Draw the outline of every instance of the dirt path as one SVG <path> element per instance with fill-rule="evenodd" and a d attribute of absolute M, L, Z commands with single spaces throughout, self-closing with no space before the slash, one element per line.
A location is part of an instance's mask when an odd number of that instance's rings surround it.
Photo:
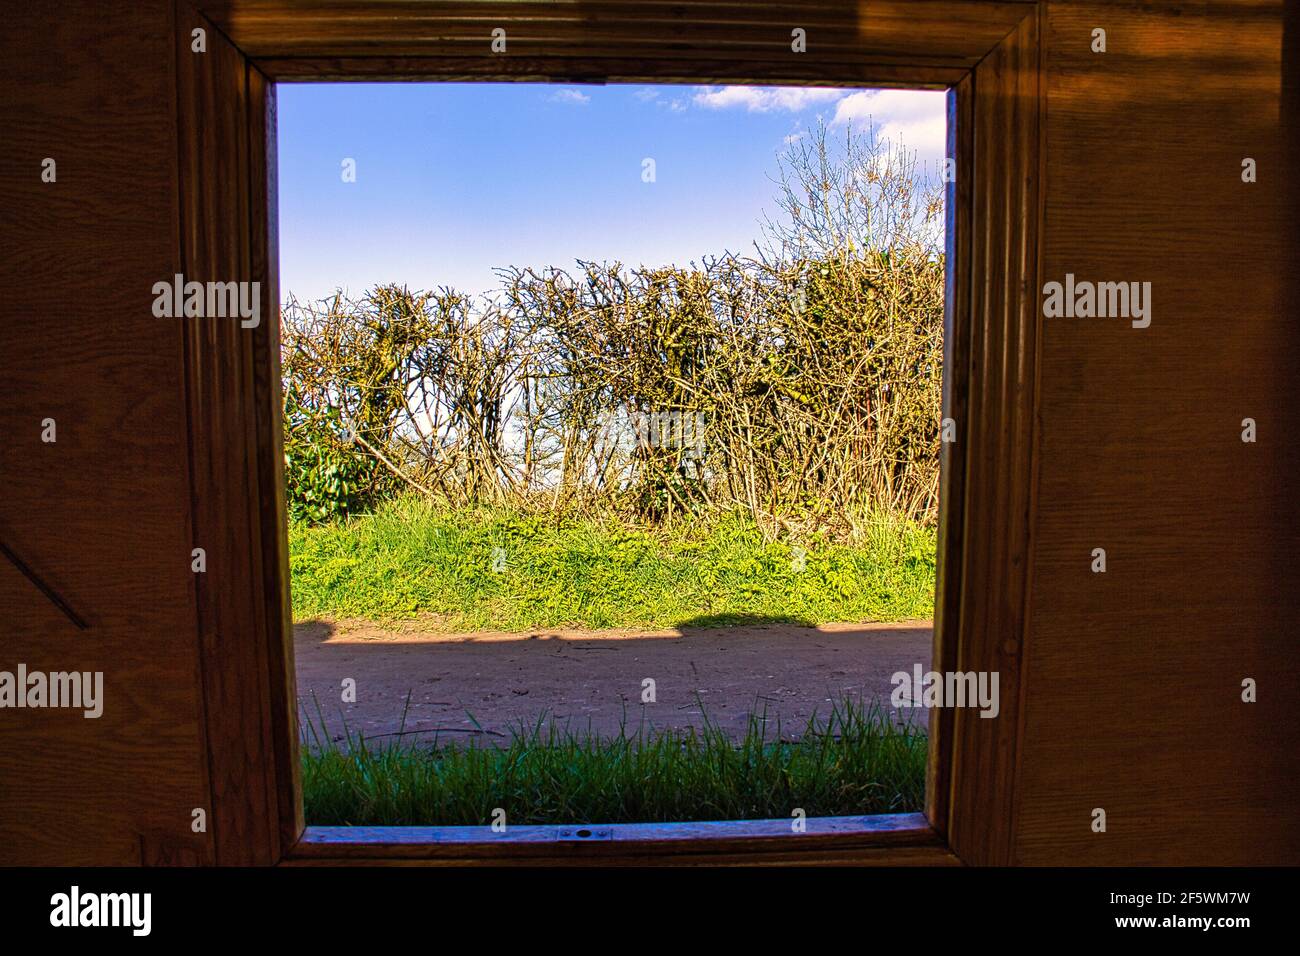
<path fill-rule="evenodd" d="M 424 741 L 436 729 L 444 740 L 466 740 L 478 735 L 470 713 L 490 739 L 545 712 L 579 732 L 589 727 L 605 736 L 615 734 L 624 715 L 633 730 L 642 718 L 655 727 L 700 726 L 700 701 L 713 721 L 734 735 L 743 732 L 749 712 L 766 707 L 770 721 L 779 716 L 785 736 L 797 736 L 814 710 L 824 716 L 833 697 L 875 698 L 888 708 L 893 672 L 929 667 L 932 630 L 929 622 L 882 625 L 831 624 L 816 628 L 779 624 L 650 632 L 560 630 L 524 634 L 480 633 L 464 635 L 385 630 L 367 622 L 309 622 L 295 627 L 298 695 L 314 716 L 313 691 L 332 735 L 341 734 L 343 715 L 350 729 L 370 737 L 397 732 L 407 692 L 412 692 L 405 730 L 421 732 L 406 739 Z M 356 703 L 341 703 L 342 683 L 347 677 L 356 681 Z M 643 679 L 655 680 L 656 703 L 641 704 Z M 917 714 L 924 727 L 924 711 L 898 711 L 902 720 Z"/>

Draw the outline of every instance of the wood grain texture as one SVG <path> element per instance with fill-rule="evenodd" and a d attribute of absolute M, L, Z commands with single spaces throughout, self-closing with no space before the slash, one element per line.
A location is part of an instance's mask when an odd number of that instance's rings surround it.
<path fill-rule="evenodd" d="M 806 833 L 794 834 L 789 820 L 575 826 L 518 826 L 497 834 L 488 827 L 309 827 L 286 860 L 293 864 L 392 862 L 454 864 L 477 863 L 511 863 L 537 865 L 641 865 L 657 863 L 870 863 L 952 865 L 959 864 L 921 814 L 890 814 L 862 817 L 809 818 Z"/>
<path fill-rule="evenodd" d="M 953 505 L 966 500 L 967 449 L 970 445 L 969 412 L 971 333 L 974 168 L 973 79 L 967 75 L 947 94 L 947 155 L 954 161 L 956 174 L 946 189 L 945 230 L 947 273 L 945 278 L 942 401 L 943 417 L 969 424 L 966 436 L 958 433 L 956 441 L 940 443 L 940 505 L 937 529 L 937 553 L 946 557 L 938 562 L 931 668 L 939 672 L 954 672 L 958 667 L 957 641 L 943 635 L 955 635 L 960 625 L 964 567 L 949 557 L 963 553 L 966 513 Z M 947 839 L 953 787 L 954 711 L 938 707 L 929 713 L 930 748 L 926 784 L 926 812 L 931 826 Z"/>
<path fill-rule="evenodd" d="M 715 840 L 695 850 L 669 852 L 662 848 L 614 856 L 601 856 L 568 850 L 546 854 L 530 853 L 526 856 L 488 857 L 479 852 L 450 854 L 434 850 L 431 843 L 423 854 L 415 853 L 409 856 L 383 855 L 353 855 L 332 850 L 310 858 L 288 857 L 279 864 L 286 867 L 417 867 L 440 866 L 450 867 L 513 866 L 544 867 L 669 867 L 692 866 L 723 867 L 792 866 L 887 867 L 959 867 L 963 862 L 941 843 L 925 846 L 895 845 L 855 848 L 826 847 L 823 851 L 794 848 L 731 852 Z"/>
<path fill-rule="evenodd" d="M 794 57 L 758 62 L 709 55 L 701 58 L 648 59 L 634 54 L 623 58 L 561 55 L 495 57 L 485 62 L 484 56 L 406 57 L 261 57 L 253 61 L 258 68 L 277 80 L 373 81 L 377 80 L 465 82 L 492 80 L 570 83 L 674 83 L 694 85 L 740 84 L 863 87 L 945 88 L 960 81 L 969 70 L 939 61 L 904 63 L 857 57 L 851 61 L 804 60 Z"/>
<path fill-rule="evenodd" d="M 211 799 L 210 823 L 219 864 L 267 864 L 280 859 L 282 832 L 293 829 L 294 810 L 281 810 L 280 789 L 290 801 L 297 799 L 293 682 L 288 666 L 288 584 L 280 452 L 278 349 L 278 290 L 269 252 L 276 233 L 270 205 L 273 189 L 267 144 L 267 85 L 242 54 L 183 0 L 177 6 L 180 221 L 186 280 L 261 283 L 258 323 L 246 328 L 238 317 L 208 317 L 185 320 L 185 372 L 188 400 L 194 541 L 206 550 L 207 572 L 198 575 L 198 625 Z M 190 48 L 191 27 L 207 29 L 207 52 L 195 55 Z"/>
<path fill-rule="evenodd" d="M 945 832 L 951 847 L 966 863 L 1001 864 L 1010 860 L 1021 709 L 1021 660 L 1025 641 L 1034 472 L 1038 311 L 1036 295 L 1040 220 L 1040 121 L 1038 17 L 1031 12 L 972 72 L 969 90 L 959 90 L 958 101 L 969 98 L 970 136 L 967 178 L 972 179 L 969 209 L 957 208 L 951 313 L 958 329 L 952 337 L 948 412 L 957 423 L 958 447 L 949 454 L 964 459 L 953 471 L 961 494 L 944 502 L 961 524 L 960 532 L 946 519 L 936 650 L 946 670 L 997 674 L 999 712 L 991 719 L 972 707 L 957 708 L 935 719 L 940 746 L 933 767 L 936 792 L 945 788 L 944 773 L 950 778 Z"/>
<path fill-rule="evenodd" d="M 1296 263 L 1283 255 L 1296 228 L 1281 187 L 1293 177 L 1294 157 L 1281 149 L 1282 10 L 1276 3 L 1052 4 L 1048 7 L 1048 193 L 1045 277 L 1152 281 L 1153 319 L 1146 330 L 1108 319 L 1044 320 L 1042 358 L 1042 443 L 1016 861 L 1027 863 L 1295 863 L 1300 860 L 1300 745 L 1296 635 L 1296 313 L 1281 298 Z M 1241 703 L 1241 679 L 1260 681 L 1259 704 Z M 1242 418 L 1259 421 L 1259 442 L 1241 442 Z M 1243 157 L 1259 161 L 1259 182 L 1241 182 Z M 1091 30 L 1107 29 L 1108 53 L 1090 52 Z M 1091 573 L 1091 550 L 1106 548 L 1107 573 Z M 1108 812 L 1106 834 L 1089 829 L 1094 807 Z"/>
<path fill-rule="evenodd" d="M 862 61 L 920 63 L 968 68 L 974 66 L 1023 17 L 1025 3 L 981 0 L 953 4 L 940 0 L 874 0 L 800 3 L 746 2 L 679 3 L 672 0 L 576 0 L 455 3 L 436 0 L 203 0 L 202 9 L 250 57 L 460 57 L 489 54 L 495 28 L 506 32 L 506 51 L 497 58 L 558 56 L 618 59 L 634 50 L 645 59 L 667 60 L 718 57 L 749 63 L 807 58 L 851 64 Z M 808 54 L 791 52 L 792 29 L 806 30 Z"/>
<path fill-rule="evenodd" d="M 998 19 L 986 9 L 977 10 L 996 27 L 974 32 L 993 45 L 968 54 L 978 66 L 960 88 L 955 109 L 970 124 L 960 147 L 970 183 L 952 192 L 959 229 L 951 247 L 960 277 L 950 301 L 949 367 L 960 369 L 947 393 L 945 409 L 956 421 L 962 444 L 943 464 L 956 476 L 945 479 L 943 563 L 953 568 L 940 582 L 942 605 L 949 610 L 936 629 L 937 656 L 958 670 L 998 672 L 1004 709 L 1000 721 L 973 723 L 950 711 L 935 717 L 936 745 L 929 787 L 929 816 L 941 833 L 959 833 L 966 857 L 976 862 L 1004 862 L 1009 855 L 1019 709 L 1019 664 L 1024 624 L 1031 491 L 1036 309 L 1023 275 L 1036 275 L 1039 209 L 1039 96 L 1036 10 L 1030 5 L 1010 7 L 1017 20 Z M 691 74 L 696 64 L 685 54 L 657 59 L 653 41 L 628 32 L 612 48 L 641 70 L 650 62 L 677 77 Z M 291 66 L 303 29 L 275 19 L 255 48 L 272 54 L 257 63 L 266 71 Z M 448 62 L 441 67 L 452 75 L 494 79 L 506 58 L 479 55 Z M 965 27 L 975 6 L 926 3 L 925 14 Z M 609 67 L 596 58 L 568 60 L 553 58 L 570 75 L 592 75 Z M 420 20 L 405 6 L 383 25 L 404 35 L 419 32 Z M 472 848 L 501 861 L 537 851 L 512 843 Z M 910 74 L 914 81 L 934 80 L 931 66 L 914 64 L 893 68 L 892 79 Z M 739 61 L 752 81 L 770 81 L 763 63 L 754 58 Z M 309 842 L 311 860 L 328 856 L 327 830 Z M 709 851 L 719 860 L 738 850 L 725 840 L 714 840 Z M 822 56 L 816 69 L 828 73 L 845 68 Z M 673 856 L 687 851 L 667 840 L 658 852 Z M 869 68 L 858 67 L 852 81 L 869 82 Z M 435 848 L 418 852 L 433 860 L 450 852 Z M 281 803 L 291 799 L 285 782 L 280 782 Z M 344 52 L 363 52 L 367 44 L 355 43 Z M 548 70 L 544 57 L 527 69 Z M 473 854 L 464 846 L 457 846 L 456 858 Z M 341 64 L 364 62 L 349 56 Z M 628 69 L 621 61 L 611 72 Z"/>
<path fill-rule="evenodd" d="M 294 662 L 287 525 L 282 424 L 278 250 L 277 142 L 275 85 L 251 65 L 247 72 L 249 99 L 249 134 L 250 152 L 250 208 L 254 223 L 259 221 L 258 210 L 266 213 L 251 234 L 251 276 L 262 284 L 264 300 L 268 305 L 262 322 L 253 332 L 253 373 L 259 379 L 253 392 L 258 396 L 253 426 L 260 442 L 257 457 L 261 537 L 263 552 L 262 613 L 266 621 L 267 662 L 270 676 L 268 712 L 276 780 L 286 782 L 277 802 L 280 847 L 292 846 L 303 830 L 299 736 L 296 723 L 297 695 Z"/>
<path fill-rule="evenodd" d="M 153 317 L 151 285 L 175 272 L 175 165 L 170 11 L 158 5 L 125 8 L 108 18 L 99 3 L 68 1 L 55 12 L 40 4 L 6 8 L 0 39 L 0 117 L 7 159 L 0 179 L 0 453 L 0 535 L 89 625 L 80 631 L 11 565 L 0 559 L 0 669 L 103 671 L 105 709 L 97 720 L 69 710 L 0 710 L 0 864 L 130 865 L 142 862 L 141 834 L 158 832 L 201 859 L 207 838 L 190 832 L 191 808 L 206 805 L 200 752 L 188 514 L 179 323 Z M 41 163 L 46 156 L 57 161 L 57 182 L 41 182 Z M 40 441 L 44 418 L 56 419 L 57 442 Z"/>

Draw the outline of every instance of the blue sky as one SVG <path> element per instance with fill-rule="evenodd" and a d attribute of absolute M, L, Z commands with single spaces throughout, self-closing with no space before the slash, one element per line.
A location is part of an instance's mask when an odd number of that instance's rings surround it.
<path fill-rule="evenodd" d="M 761 215 L 774 212 L 776 159 L 790 137 L 801 136 L 822 117 L 835 129 L 872 124 L 880 135 L 906 144 L 924 162 L 937 163 L 944 153 L 944 92 L 676 86 L 569 86 L 523 83 L 279 84 L 278 89 L 281 293 L 316 299 L 341 287 L 356 296 L 380 281 L 426 289 L 447 285 L 476 294 L 493 288 L 494 265 L 572 267 L 574 259 L 620 260 L 629 265 L 681 264 L 723 251 L 748 252 L 761 232 Z M 342 181 L 343 160 L 355 160 L 356 182 Z M 655 161 L 655 182 L 641 180 L 644 159 Z"/>

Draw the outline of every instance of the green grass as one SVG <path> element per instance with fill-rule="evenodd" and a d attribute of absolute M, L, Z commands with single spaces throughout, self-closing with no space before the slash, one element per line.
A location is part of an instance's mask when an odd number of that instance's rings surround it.
<path fill-rule="evenodd" d="M 923 732 L 898 727 L 879 707 L 846 700 L 836 704 L 824 720 L 814 717 L 797 741 L 783 740 L 779 728 L 767 728 L 760 716 L 751 716 L 747 736 L 737 743 L 708 721 L 701 730 L 649 732 L 644 727 L 610 738 L 574 734 L 550 721 L 519 729 L 503 746 L 448 744 L 419 748 L 393 741 L 379 745 L 348 734 L 343 745 L 336 744 L 310 720 L 303 755 L 303 791 L 306 822 L 310 825 L 406 826 L 486 826 L 498 807 L 505 811 L 507 825 L 651 822 L 790 818 L 798 807 L 808 816 L 857 815 L 919 811 L 924 797 L 927 739 Z"/>
<path fill-rule="evenodd" d="M 430 617 L 446 630 L 523 630 L 542 627 L 667 627 L 688 624 L 724 624 L 756 619 L 816 623 L 929 618 L 933 615 L 935 531 L 893 516 L 868 516 L 851 543 L 767 541 L 753 525 L 734 516 L 684 523 L 667 530 L 628 526 L 623 522 L 529 514 L 483 508 L 449 511 L 409 498 L 385 504 L 375 513 L 321 526 L 294 525 L 289 532 L 294 619 L 355 617 L 381 621 Z"/>

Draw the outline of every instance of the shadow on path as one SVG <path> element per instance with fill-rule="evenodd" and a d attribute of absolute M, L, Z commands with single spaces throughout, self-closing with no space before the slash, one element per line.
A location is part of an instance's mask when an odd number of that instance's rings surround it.
<path fill-rule="evenodd" d="M 736 737 L 743 734 L 750 712 L 765 712 L 772 728 L 779 719 L 783 736 L 799 736 L 814 713 L 824 718 L 832 701 L 848 697 L 889 707 L 893 673 L 930 665 L 932 634 L 931 623 L 809 625 L 803 622 L 734 617 L 697 619 L 681 627 L 653 631 L 545 629 L 519 633 L 444 634 L 358 622 L 306 621 L 294 627 L 298 693 L 304 708 L 316 719 L 317 703 L 332 736 L 341 736 L 344 718 L 350 731 L 372 737 L 398 733 L 408 691 L 411 695 L 404 736 L 411 742 L 498 737 L 545 714 L 579 732 L 617 735 L 622 722 L 633 732 L 642 720 L 654 728 L 701 726 L 701 703 L 711 721 Z M 894 710 L 900 721 L 925 728 L 925 711 Z M 356 680 L 356 703 L 341 703 L 342 680 Z M 642 703 L 646 679 L 654 681 L 654 702 Z"/>

